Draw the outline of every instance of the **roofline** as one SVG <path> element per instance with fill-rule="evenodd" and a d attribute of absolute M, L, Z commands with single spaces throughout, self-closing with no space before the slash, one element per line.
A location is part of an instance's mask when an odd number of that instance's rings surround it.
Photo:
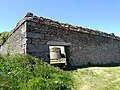
<path fill-rule="evenodd" d="M 115 36 L 114 33 L 108 34 L 108 33 L 95 30 L 87 28 L 79 27 L 81 26 L 76 26 L 69 24 L 65 23 L 61 23 L 57 21 L 50 19 L 42 17 L 40 17 L 36 16 L 29 12 L 24 16 L 24 18 L 19 21 L 14 29 L 11 31 L 9 36 L 6 40 L 1 46 L 5 43 L 6 43 L 6 42 L 11 35 L 21 26 L 26 22 L 29 21 L 35 22 L 39 22 L 39 23 L 48 25 L 53 26 L 57 28 L 63 28 L 63 29 L 75 31 L 85 33 L 94 35 L 101 36 L 114 39 L 116 40 L 120 40 L 120 37 L 119 36 Z"/>
<path fill-rule="evenodd" d="M 70 24 L 65 23 L 61 23 L 57 21 L 50 19 L 42 17 L 34 16 L 32 13 L 28 12 L 24 18 L 26 18 L 26 20 L 34 22 L 38 22 L 42 24 L 47 24 L 45 25 L 53 26 L 57 28 L 62 28 L 67 30 L 78 31 L 76 32 L 81 32 L 94 35 L 101 36 L 114 39 L 119 40 L 120 40 L 120 37 L 114 35 L 114 33 L 109 34 L 105 32 L 100 31 L 87 28 L 85 28 L 78 26 L 74 26 Z"/>

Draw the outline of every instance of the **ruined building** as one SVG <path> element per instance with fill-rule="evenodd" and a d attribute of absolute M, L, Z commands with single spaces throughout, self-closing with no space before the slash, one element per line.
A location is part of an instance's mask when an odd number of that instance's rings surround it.
<path fill-rule="evenodd" d="M 48 19 L 41 17 L 35 16 L 31 13 L 28 13 L 23 19 L 19 21 L 14 29 L 15 30 L 12 30 L 8 39 L 0 48 L 0 53 L 4 54 L 7 53 L 7 49 L 6 46 L 8 42 L 9 44 L 9 51 L 11 54 L 18 53 L 26 54 L 30 54 L 39 58 L 39 57 L 49 63 L 51 61 L 50 56 L 50 46 L 60 46 L 64 47 L 65 56 L 67 61 L 67 65 L 78 66 L 90 64 L 94 64 L 97 65 L 115 63 L 120 64 L 120 38 L 116 36 L 113 34 L 109 34 L 102 32 L 93 30 L 86 28 L 75 26 L 73 26 L 69 24 L 59 23 L 58 21 L 54 21 L 50 19 Z"/>

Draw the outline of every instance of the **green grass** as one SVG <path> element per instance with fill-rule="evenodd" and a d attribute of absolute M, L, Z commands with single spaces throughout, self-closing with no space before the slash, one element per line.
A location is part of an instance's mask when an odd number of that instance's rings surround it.
<path fill-rule="evenodd" d="M 120 90 L 120 66 L 118 67 L 95 67 L 83 68 L 79 68 L 76 70 L 74 70 L 64 71 L 58 68 L 56 68 L 47 63 L 40 60 L 29 55 L 24 55 L 17 54 L 9 56 L 5 55 L 0 55 L 0 90 Z"/>
<path fill-rule="evenodd" d="M 71 74 L 69 72 L 61 70 L 58 68 L 56 68 L 44 62 L 39 59 L 33 57 L 29 55 L 23 55 L 17 54 L 15 55 L 7 56 L 0 55 L 0 90 L 71 90 L 72 83 Z"/>
<path fill-rule="evenodd" d="M 120 90 L 120 67 L 91 67 L 89 68 L 85 68 L 76 70 L 71 72 L 74 78 L 74 86 L 75 90 Z"/>

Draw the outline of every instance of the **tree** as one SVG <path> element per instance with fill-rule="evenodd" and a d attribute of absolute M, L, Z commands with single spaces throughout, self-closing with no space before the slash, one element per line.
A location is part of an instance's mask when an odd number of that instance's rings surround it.
<path fill-rule="evenodd" d="M 9 32 L 4 32 L 0 33 L 0 46 L 6 41 L 9 36 Z"/>

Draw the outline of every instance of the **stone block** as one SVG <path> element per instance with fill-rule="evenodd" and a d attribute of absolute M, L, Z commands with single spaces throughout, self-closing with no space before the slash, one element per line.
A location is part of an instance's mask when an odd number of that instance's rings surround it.
<path fill-rule="evenodd" d="M 27 32 L 26 34 L 26 38 L 35 38 L 38 39 L 36 38 L 40 39 L 44 39 L 44 34 L 37 33 Z"/>
<path fill-rule="evenodd" d="M 39 45 L 27 44 L 26 48 L 27 47 L 26 51 L 27 49 L 27 52 L 37 53 L 40 52 L 49 52 L 49 46 L 47 45 Z"/>

